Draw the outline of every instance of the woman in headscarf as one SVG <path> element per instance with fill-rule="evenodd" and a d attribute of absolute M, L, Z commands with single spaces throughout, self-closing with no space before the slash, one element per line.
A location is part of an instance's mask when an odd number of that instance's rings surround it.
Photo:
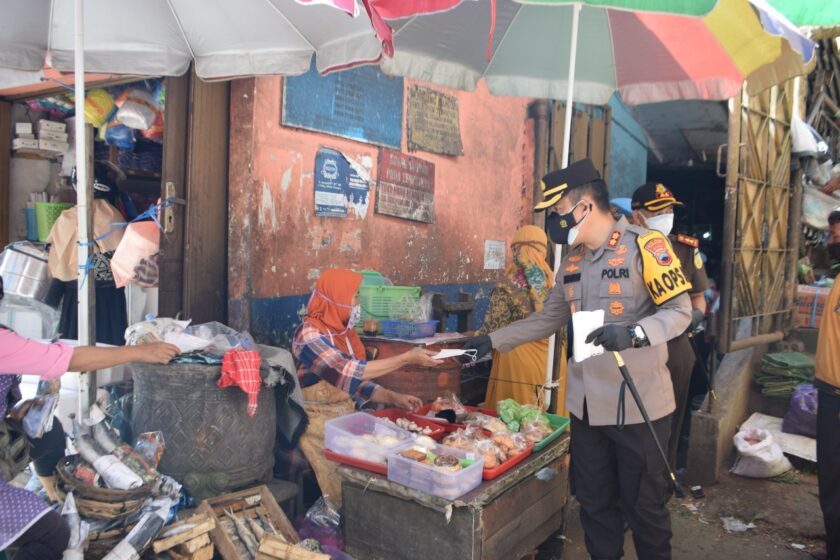
<path fill-rule="evenodd" d="M 311 296 L 303 323 L 295 334 L 292 351 L 295 359 L 309 421 L 307 428 L 300 440 L 300 447 L 313 469 L 322 492 L 337 506 L 341 506 L 341 492 L 340 481 L 333 473 L 335 464 L 324 458 L 325 421 L 354 412 L 357 403 L 362 404 L 369 402 L 392 405 L 408 410 L 414 410 L 422 405 L 421 400 L 414 396 L 394 392 L 378 385 L 373 380 L 406 366 L 435 367 L 443 362 L 431 358 L 434 352 L 417 347 L 403 354 L 381 360 L 367 361 L 366 350 L 355 329 L 360 317 L 358 294 L 363 278 L 360 274 L 345 269 L 332 269 L 322 273 Z"/>
<path fill-rule="evenodd" d="M 484 324 L 477 334 L 485 334 L 495 331 L 524 318 L 536 311 L 541 311 L 554 283 L 553 271 L 547 262 L 547 235 L 538 226 L 528 225 L 517 230 L 511 244 L 513 259 L 504 276 L 492 292 Z M 486 406 L 493 408 L 499 401 L 510 398 L 521 404 L 530 404 L 544 406 L 541 387 L 545 384 L 545 376 L 549 341 L 545 339 L 520 346 L 508 353 L 493 352 L 493 363 L 485 397 Z"/>

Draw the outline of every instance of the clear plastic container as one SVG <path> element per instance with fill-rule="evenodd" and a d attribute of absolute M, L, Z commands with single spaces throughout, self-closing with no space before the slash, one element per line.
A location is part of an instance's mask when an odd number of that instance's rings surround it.
<path fill-rule="evenodd" d="M 325 445 L 327 449 L 339 454 L 373 463 L 385 464 L 388 456 L 391 452 L 403 448 L 411 442 L 413 437 L 411 433 L 396 426 L 363 412 L 358 412 L 327 421 L 325 425 Z"/>
<path fill-rule="evenodd" d="M 462 467 L 458 472 L 448 472 L 432 465 L 428 465 L 400 455 L 401 450 L 393 452 L 388 458 L 388 480 L 449 500 L 454 500 L 478 487 L 481 483 L 483 471 L 484 459 L 466 451 L 441 445 L 436 445 L 429 450 L 436 456 L 447 455 L 455 456 L 460 459 L 474 461 L 471 465 Z"/>

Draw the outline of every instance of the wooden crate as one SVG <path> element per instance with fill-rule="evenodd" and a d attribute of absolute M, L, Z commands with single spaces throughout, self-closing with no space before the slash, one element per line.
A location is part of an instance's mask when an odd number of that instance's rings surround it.
<path fill-rule="evenodd" d="M 161 535 L 168 535 L 155 541 L 151 547 L 156 554 L 167 551 L 170 556 L 177 559 L 183 558 L 187 560 L 213 560 L 214 546 L 210 539 L 210 534 L 217 524 L 214 517 L 208 513 L 200 513 L 167 527 L 162 531 Z"/>
<path fill-rule="evenodd" d="M 250 557 L 245 553 L 246 550 L 234 531 L 230 532 L 225 529 L 233 523 L 225 516 L 225 511 L 232 511 L 235 515 L 253 517 L 259 512 L 270 520 L 284 538 L 291 543 L 297 543 L 301 539 L 265 484 L 245 490 L 203 500 L 196 511 L 200 513 L 206 513 L 212 516 L 216 521 L 216 525 L 212 532 L 212 536 L 217 550 L 224 560 L 245 560 Z"/>
<path fill-rule="evenodd" d="M 528 554 L 562 528 L 567 510 L 569 457 L 568 452 L 568 433 L 495 480 L 485 482 L 474 491 L 451 502 L 390 482 L 385 478 L 342 466 L 337 470 L 343 479 L 343 512 L 346 551 L 355 557 L 370 560 L 426 560 L 431 556 L 439 560 L 504 560 L 519 559 Z M 547 467 L 555 476 L 550 480 L 534 475 Z"/>

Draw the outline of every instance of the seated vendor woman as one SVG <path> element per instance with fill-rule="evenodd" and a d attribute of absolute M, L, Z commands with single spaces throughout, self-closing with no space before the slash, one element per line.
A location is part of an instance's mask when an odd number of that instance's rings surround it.
<path fill-rule="evenodd" d="M 295 359 L 309 421 L 306 431 L 300 440 L 300 447 L 313 469 L 322 492 L 337 506 L 341 505 L 341 484 L 333 472 L 335 464 L 324 458 L 325 421 L 354 412 L 356 402 L 363 404 L 367 402 L 391 405 L 408 410 L 414 410 L 422 405 L 421 400 L 414 396 L 394 392 L 377 385 L 373 380 L 406 366 L 436 367 L 443 362 L 431 358 L 434 352 L 417 347 L 403 354 L 381 360 L 367 361 L 365 348 L 354 328 L 359 319 L 358 293 L 363 277 L 349 270 L 333 269 L 322 273 L 311 296 L 304 321 L 295 334 L 292 351 Z"/>

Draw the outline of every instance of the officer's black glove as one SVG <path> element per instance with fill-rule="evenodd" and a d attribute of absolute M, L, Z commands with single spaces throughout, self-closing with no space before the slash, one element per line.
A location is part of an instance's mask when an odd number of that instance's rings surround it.
<path fill-rule="evenodd" d="M 486 335 L 482 335 L 467 340 L 467 342 L 462 346 L 463 350 L 475 350 L 476 352 L 475 359 L 479 359 L 490 353 L 492 350 L 492 342 L 490 337 Z M 475 360 L 470 357 L 470 356 L 466 355 L 462 357 L 462 362 L 467 363 Z"/>
<path fill-rule="evenodd" d="M 702 325 L 705 318 L 704 313 L 698 309 L 694 308 L 692 310 L 690 326 L 688 328 L 688 332 L 692 333 L 696 331 L 698 327 Z"/>
<path fill-rule="evenodd" d="M 584 342 L 589 343 L 602 346 L 606 351 L 622 351 L 633 347 L 632 340 L 629 329 L 626 325 L 622 325 L 608 324 L 591 332 Z"/>

